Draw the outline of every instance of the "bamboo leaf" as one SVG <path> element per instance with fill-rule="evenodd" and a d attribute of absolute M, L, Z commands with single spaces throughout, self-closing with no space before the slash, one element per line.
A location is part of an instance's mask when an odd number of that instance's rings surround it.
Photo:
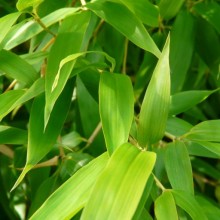
<path fill-rule="evenodd" d="M 63 66 L 62 62 L 66 62 L 61 60 L 72 54 L 80 52 L 83 49 L 82 46 L 85 33 L 88 27 L 91 16 L 90 12 L 82 12 L 82 13 L 74 15 L 70 17 L 63 21 L 62 25 L 61 25 L 59 33 L 53 46 L 51 49 L 48 59 L 48 63 L 47 67 L 45 83 L 46 102 L 45 111 L 45 128 L 56 101 L 63 89 L 70 75 L 75 62 L 67 59 L 67 63 L 62 69 L 62 74 L 59 74 L 59 65 Z M 68 43 L 68 47 L 64 46 Z M 73 21 L 78 21 L 74 23 Z M 59 84 L 57 83 L 59 79 Z"/>
<path fill-rule="evenodd" d="M 32 84 L 39 76 L 35 69 L 29 64 L 24 60 L 17 55 L 9 51 L 3 50 L 1 50 L 0 53 L 0 70 L 6 73 L 6 74 L 14 79 L 15 79 L 28 85 Z"/>
<path fill-rule="evenodd" d="M 175 143 L 168 144 L 166 151 L 166 154 L 165 165 L 169 180 L 173 189 L 182 190 L 192 194 L 194 193 L 193 182 L 192 169 L 190 160 L 187 149 L 183 142 L 177 141 L 173 142 Z"/>
<path fill-rule="evenodd" d="M 32 20 L 25 23 L 25 24 L 21 22 L 21 23 L 17 25 L 8 32 L 7 36 L 2 43 L 4 49 L 9 50 L 26 41 L 30 39 L 44 30 L 36 21 Z M 55 11 L 46 16 L 41 19 L 42 23 L 47 27 L 49 27 L 57 22 L 70 16 L 76 13 L 79 9 L 80 8 L 63 8 Z"/>
<path fill-rule="evenodd" d="M 141 48 L 152 53 L 157 57 L 160 57 L 160 52 L 156 45 L 141 22 L 138 18 L 123 5 L 118 3 L 106 1 L 94 1 L 96 2 L 88 3 L 87 2 L 86 7 L 90 9 L 120 32 L 132 42 Z"/>
<path fill-rule="evenodd" d="M 13 127 L 5 126 L 0 125 L 0 144 L 26 144 L 27 142 L 27 131 L 25 131 L 25 130 Z"/>
<path fill-rule="evenodd" d="M 142 195 L 146 183 L 151 173 L 155 163 L 156 158 L 155 154 L 151 152 L 141 151 L 135 147 L 128 143 L 121 146 L 114 152 L 107 165 L 103 172 L 98 179 L 93 189 L 89 199 L 83 211 L 81 218 L 83 220 L 89 219 L 104 220 L 116 219 L 124 220 L 131 219 L 134 214 Z"/>
<path fill-rule="evenodd" d="M 184 0 L 168 0 L 170 1 L 165 0 L 161 0 L 159 3 L 160 15 L 161 13 L 162 18 L 166 19 L 170 19 L 174 17 L 177 14 L 181 7 L 184 2 Z"/>
<path fill-rule="evenodd" d="M 207 141 L 220 142 L 220 120 L 207 120 L 209 121 L 204 121 L 200 123 L 195 126 L 187 133 L 183 136 L 190 140 L 193 141 Z"/>
<path fill-rule="evenodd" d="M 105 152 L 104 154 L 93 160 L 88 164 L 83 167 L 79 170 L 62 185 L 45 201 L 42 205 L 30 218 L 30 220 L 47 219 L 59 220 L 62 219 L 69 219 L 75 215 L 79 211 L 83 208 L 87 201 L 93 186 L 96 180 L 99 176 L 105 167 L 108 160 L 108 156 Z"/>
<path fill-rule="evenodd" d="M 15 108 L 40 94 L 44 91 L 44 79 L 42 78 L 40 78 L 33 83 L 33 84 L 27 91 L 23 90 L 12 90 L 7 92 L 0 95 L 0 121 L 11 111 Z"/>
<path fill-rule="evenodd" d="M 49 121 L 46 129 L 44 129 L 44 112 L 45 100 L 44 93 L 36 98 L 33 104 L 30 116 L 28 140 L 27 158 L 25 167 L 19 177 L 12 189 L 13 190 L 22 180 L 27 172 L 43 158 L 52 148 L 55 143 L 63 125 L 65 119 L 68 112 L 71 101 L 73 89 L 72 83 L 74 83 L 72 79 L 66 86 L 58 100 L 54 108 Z"/>
<path fill-rule="evenodd" d="M 177 205 L 183 209 L 191 216 L 192 220 L 199 220 L 197 219 L 204 220 L 208 220 L 202 209 L 195 199 L 195 197 L 183 191 L 175 190 L 171 190 L 171 191 L 173 195 Z"/>
<path fill-rule="evenodd" d="M 4 38 L 7 34 L 11 28 L 12 26 L 21 14 L 20 12 L 14 12 L 16 13 L 12 13 L 5 16 L 1 18 L 0 19 L 0 31 L 1 29 L 0 36 L 0 44 Z M 0 48 L 1 50 L 1 45 Z"/>
<path fill-rule="evenodd" d="M 214 90 L 208 91 L 201 90 L 196 91 L 185 91 L 175 94 L 171 96 L 170 114 L 171 115 L 176 115 L 186 111 L 196 105 L 203 101 L 207 98 L 212 94 L 220 90 L 218 89 Z"/>
<path fill-rule="evenodd" d="M 190 13 L 186 10 L 181 10 L 178 14 L 174 24 L 172 28 L 170 38 L 171 36 L 170 47 L 170 58 L 171 80 L 171 90 L 172 94 L 173 94 L 181 90 L 184 84 L 187 74 L 187 72 L 190 66 L 194 49 L 195 33 L 195 23 L 194 18 L 191 13 Z"/>
<path fill-rule="evenodd" d="M 163 49 L 162 54 L 156 66 L 146 92 L 144 98 L 141 108 L 139 119 L 138 130 L 138 140 L 140 145 L 144 147 L 147 145 L 152 144 L 158 141 L 163 137 L 165 130 L 166 125 L 166 121 L 168 116 L 170 101 L 170 78 L 169 57 L 169 35 Z"/>
<path fill-rule="evenodd" d="M 37 8 L 44 0 L 27 0 L 29 1 L 25 0 L 18 0 L 17 4 L 16 5 L 17 9 L 20 11 L 32 11 L 32 10 Z"/>
<path fill-rule="evenodd" d="M 106 144 L 109 154 L 112 154 L 114 150 L 122 144 L 127 142 L 133 118 L 134 108 L 134 98 L 132 86 L 130 79 L 126 76 L 117 74 L 103 73 L 101 76 L 99 90 L 100 114 L 104 135 Z"/>
<path fill-rule="evenodd" d="M 155 202 L 155 214 L 157 218 L 157 220 L 169 220 L 167 219 L 177 220 L 179 219 L 178 216 L 174 199 L 172 193 L 169 191 L 164 191 L 161 196 L 159 196 Z"/>
<path fill-rule="evenodd" d="M 129 0 L 120 0 L 124 5 L 128 7 L 131 11 L 139 17 L 143 23 L 151 26 L 156 27 L 158 26 L 159 16 L 159 12 L 158 8 L 149 1 L 147 0 L 141 0 L 137 1 Z"/>

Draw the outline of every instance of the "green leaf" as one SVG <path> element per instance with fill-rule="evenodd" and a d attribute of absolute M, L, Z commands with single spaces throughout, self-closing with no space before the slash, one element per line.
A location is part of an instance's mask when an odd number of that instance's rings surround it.
<path fill-rule="evenodd" d="M 1 18 L 0 19 L 0 31 L 1 29 L 0 36 L 0 44 L 4 38 L 11 28 L 12 26 L 21 14 L 20 12 L 14 12 L 16 13 L 12 13 L 5 16 Z M 1 50 L 1 45 L 0 48 Z"/>
<path fill-rule="evenodd" d="M 25 130 L 13 127 L 5 126 L 0 125 L 0 144 L 26 144 L 27 142 L 27 131 L 25 131 Z"/>
<path fill-rule="evenodd" d="M 202 2 L 193 6 L 193 10 L 203 17 L 206 20 L 212 25 L 218 32 L 220 35 L 220 25 L 218 21 L 220 20 L 220 7 L 218 3 L 214 1 L 208 1 L 206 2 Z"/>
<path fill-rule="evenodd" d="M 182 190 L 187 192 L 188 193 L 193 194 L 194 192 L 193 184 L 193 180 L 191 164 L 187 149 L 184 143 L 179 141 L 176 141 L 172 143 L 167 145 L 166 154 L 165 165 L 168 177 L 169 180 L 173 189 Z"/>
<path fill-rule="evenodd" d="M 136 15 L 140 18 L 143 23 L 150 26 L 156 27 L 158 26 L 159 16 L 159 12 L 158 8 L 149 1 L 147 0 L 141 0 L 137 1 L 129 0 L 120 0 L 120 2 L 121 2 L 126 6 Z"/>
<path fill-rule="evenodd" d="M 83 208 L 87 201 L 91 192 L 93 186 L 96 180 L 99 176 L 105 167 L 108 160 L 108 155 L 105 153 L 92 161 L 88 164 L 79 170 L 62 185 L 50 196 L 34 214 L 29 220 L 48 219 L 58 220 L 63 219 L 70 219 L 79 211 Z"/>
<path fill-rule="evenodd" d="M 73 89 L 73 80 L 71 80 L 66 86 L 58 100 L 55 105 L 46 129 L 44 129 L 44 112 L 45 100 L 44 93 L 36 98 L 33 104 L 30 116 L 29 127 L 28 141 L 27 158 L 25 167 L 19 177 L 12 189 L 13 190 L 22 180 L 27 172 L 43 158 L 52 148 L 55 143 L 60 132 L 67 115 L 71 101 Z"/>
<path fill-rule="evenodd" d="M 29 64 L 24 60 L 17 55 L 9 51 L 3 50 L 1 50 L 0 53 L 0 70 L 7 74 L 9 76 L 15 79 L 28 85 L 32 84 L 39 76 L 35 69 Z"/>
<path fill-rule="evenodd" d="M 144 147 L 147 145 L 152 144 L 158 141 L 163 137 L 165 130 L 166 125 L 166 121 L 168 116 L 170 101 L 170 79 L 169 56 L 169 41 L 170 43 L 169 36 L 168 37 L 163 50 L 162 54 L 156 66 L 149 84 L 141 107 L 139 119 L 138 130 L 138 140 L 140 145 Z"/>
<path fill-rule="evenodd" d="M 76 14 L 64 20 L 60 28 L 60 30 L 55 42 L 52 47 L 48 58 L 48 62 L 45 81 L 46 104 L 45 109 L 45 128 L 56 101 L 63 89 L 70 75 L 75 62 L 76 61 L 69 62 L 71 57 L 66 57 L 71 54 L 80 52 L 83 48 L 82 47 L 83 42 L 85 33 L 88 27 L 91 17 L 91 13 L 87 11 L 88 12 L 81 12 L 80 14 Z M 61 74 L 59 72 L 62 67 Z M 68 47 L 64 46 L 68 44 Z M 73 21 L 78 21 L 74 23 Z M 68 60 L 63 60 L 65 58 Z"/>
<path fill-rule="evenodd" d="M 175 190 L 171 190 L 171 191 L 173 195 L 177 205 L 183 209 L 191 216 L 192 220 L 208 220 L 205 214 L 204 213 L 203 209 L 201 207 L 195 199 L 195 197 L 183 191 Z"/>
<path fill-rule="evenodd" d="M 207 120 L 209 121 L 204 121 L 198 124 L 192 128 L 189 132 L 184 135 L 184 137 L 192 141 L 207 141 L 220 142 L 220 120 Z"/>
<path fill-rule="evenodd" d="M 181 7 L 184 2 L 184 0 L 161 0 L 159 4 L 160 14 L 162 18 L 167 19 L 167 20 L 172 18 L 177 14 Z"/>
<path fill-rule="evenodd" d="M 89 219 L 104 220 L 117 219 L 124 220 L 131 219 L 134 214 L 140 200 L 145 187 L 145 185 L 151 173 L 155 163 L 156 157 L 154 153 L 145 151 L 141 151 L 137 148 L 128 143 L 121 146 L 114 152 L 107 165 L 103 172 L 98 179 L 93 189 L 89 199 L 83 211 L 81 218 L 83 220 Z"/>
<path fill-rule="evenodd" d="M 32 10 L 37 8 L 44 0 L 18 0 L 18 1 L 16 5 L 16 6 L 19 12 L 20 11 L 29 11 L 31 12 Z"/>
<path fill-rule="evenodd" d="M 42 78 L 40 78 L 33 83 L 33 84 L 27 91 L 23 90 L 12 90 L 7 92 L 0 95 L 0 121 L 11 111 L 15 108 L 21 105 L 27 101 L 37 96 L 43 92 L 44 90 L 44 79 Z"/>
<path fill-rule="evenodd" d="M 117 74 L 103 73 L 101 76 L 99 90 L 100 114 L 106 144 L 109 154 L 112 154 L 114 150 L 122 144 L 127 142 L 133 118 L 134 108 L 134 98 L 132 86 L 130 79 L 126 76 Z"/>
<path fill-rule="evenodd" d="M 22 22 L 10 30 L 7 36 L 2 43 L 4 47 L 4 49 L 9 50 L 26 41 L 30 39 L 44 30 L 38 23 L 33 20 L 26 22 L 25 24 Z M 79 9 L 80 8 L 63 8 L 55 11 L 46 16 L 41 19 L 42 23 L 47 27 L 48 27 L 59 21 L 68 17 L 76 13 Z"/>
<path fill-rule="evenodd" d="M 185 10 L 182 10 L 177 16 L 172 28 L 170 38 L 171 38 L 170 45 L 170 58 L 171 80 L 171 90 L 172 94 L 176 92 L 181 90 L 185 81 L 186 76 L 190 65 L 194 49 L 195 33 L 195 25 L 194 18 L 189 11 Z"/>
<path fill-rule="evenodd" d="M 159 196 L 155 202 L 155 214 L 157 218 L 157 220 L 169 220 L 167 219 L 177 220 L 179 219 L 178 216 L 174 199 L 172 193 L 169 191 L 164 191 L 161 196 Z"/>
<path fill-rule="evenodd" d="M 97 1 L 90 3 L 86 4 L 86 7 L 90 9 L 100 17 L 110 24 L 116 29 L 120 32 L 132 42 L 141 48 L 152 53 L 157 57 L 160 57 L 160 52 L 156 45 L 141 22 L 138 18 L 123 5 L 118 3 L 106 1 Z"/>
<path fill-rule="evenodd" d="M 220 90 L 218 89 L 210 91 L 199 90 L 191 91 L 186 91 L 175 94 L 171 96 L 171 102 L 169 115 L 176 115 L 186 111 L 196 105 L 203 101 L 207 98 L 212 94 Z"/>

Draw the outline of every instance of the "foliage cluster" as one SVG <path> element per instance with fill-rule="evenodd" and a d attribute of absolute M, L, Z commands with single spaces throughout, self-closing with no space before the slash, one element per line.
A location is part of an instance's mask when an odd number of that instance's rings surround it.
<path fill-rule="evenodd" d="M 0 219 L 29 219 L 33 220 L 56 219 L 145 220 L 157 219 L 162 220 L 192 219 L 197 220 L 218 220 L 220 215 L 220 162 L 220 114 L 218 106 L 220 102 L 219 88 L 220 50 L 220 6 L 218 1 L 210 0 L 94 0 L 88 1 L 80 0 L 21 0 L 8 2 L 1 0 L 0 37 L 0 200 Z"/>

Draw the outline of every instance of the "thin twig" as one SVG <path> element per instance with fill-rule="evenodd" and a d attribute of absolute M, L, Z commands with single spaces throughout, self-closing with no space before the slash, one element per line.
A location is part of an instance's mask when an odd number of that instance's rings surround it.
<path fill-rule="evenodd" d="M 4 92 L 6 92 L 12 89 L 13 89 L 17 82 L 16 78 L 15 80 L 12 81 L 12 82 Z"/>
<path fill-rule="evenodd" d="M 158 179 L 153 173 L 153 176 L 157 186 L 163 191 L 167 190 L 166 189 Z"/>
<path fill-rule="evenodd" d="M 14 158 L 14 151 L 6 145 L 0 145 L 0 153 L 1 153 L 8 157 L 12 159 Z"/>
<path fill-rule="evenodd" d="M 46 51 L 54 42 L 56 38 L 54 37 L 51 39 L 50 40 L 41 50 L 42 51 Z"/>

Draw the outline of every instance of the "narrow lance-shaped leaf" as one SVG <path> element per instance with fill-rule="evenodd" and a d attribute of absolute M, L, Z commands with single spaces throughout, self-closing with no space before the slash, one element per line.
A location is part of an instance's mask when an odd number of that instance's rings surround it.
<path fill-rule="evenodd" d="M 141 107 L 139 119 L 138 130 L 138 142 L 142 147 L 146 147 L 146 145 L 152 144 L 158 141 L 163 137 L 165 130 L 166 122 L 168 115 L 170 103 L 170 79 L 169 56 L 169 41 L 170 43 L 169 36 L 168 37 L 163 50 L 160 58 L 156 66 L 149 84 Z"/>
<path fill-rule="evenodd" d="M 37 96 L 43 92 L 44 90 L 44 78 L 39 78 L 39 79 L 35 81 L 31 87 L 27 90 L 12 90 L 7 92 L 0 95 L 0 121 L 10 112 L 15 108 L 20 105 Z"/>
<path fill-rule="evenodd" d="M 145 187 L 147 181 L 151 173 L 155 163 L 156 158 L 156 154 L 152 152 L 142 151 L 130 144 L 126 143 L 121 146 L 114 152 L 107 165 L 103 172 L 98 179 L 93 189 L 89 199 L 83 211 L 81 218 L 83 220 L 88 220 L 92 219 L 101 220 L 106 219 L 104 220 L 118 219 L 123 220 L 132 219 L 133 216 L 140 200 Z"/>
<path fill-rule="evenodd" d="M 132 42 L 141 48 L 152 53 L 157 57 L 161 56 L 160 55 L 160 52 L 158 48 L 141 22 L 128 8 L 121 4 L 115 2 L 103 1 L 97 1 L 90 3 L 86 4 L 86 7 L 90 9 L 94 12 L 100 17 L 110 24 Z"/>
<path fill-rule="evenodd" d="M 20 23 L 14 27 L 9 31 L 7 35 L 7 40 L 5 37 L 2 43 L 4 49 L 9 50 L 26 41 L 30 39 L 44 30 L 36 21 L 32 20 L 24 24 L 23 22 Z M 57 22 L 63 19 L 76 13 L 79 9 L 80 8 L 63 8 L 57 10 L 46 16 L 41 19 L 42 23 L 47 27 L 48 27 Z"/>
<path fill-rule="evenodd" d="M 166 191 L 162 193 L 162 195 L 157 198 L 155 202 L 155 214 L 157 218 L 157 220 L 166 220 L 170 219 L 174 220 L 178 220 L 178 216 L 174 199 L 172 194 L 170 191 Z"/>
<path fill-rule="evenodd" d="M 181 90 L 184 84 L 186 77 L 191 61 L 194 49 L 195 35 L 196 28 L 195 27 L 195 20 L 193 16 L 189 11 L 185 10 L 181 10 L 178 14 L 171 30 L 170 37 L 171 38 L 170 45 L 170 58 L 171 80 L 172 84 L 171 85 L 171 93 L 173 94 Z"/>
<path fill-rule="evenodd" d="M 187 149 L 184 143 L 179 141 L 175 141 L 174 143 L 168 144 L 166 151 L 165 165 L 169 180 L 173 189 L 182 190 L 187 192 L 188 193 L 192 194 L 194 193 L 193 182 L 192 169 L 190 160 Z"/>
<path fill-rule="evenodd" d="M 25 167 L 19 177 L 14 186 L 12 190 L 21 182 L 27 172 L 43 158 L 52 148 L 55 143 L 63 125 L 65 119 L 68 112 L 71 101 L 73 90 L 73 80 L 70 80 L 63 91 L 56 104 L 55 105 L 46 129 L 44 129 L 44 114 L 45 98 L 43 94 L 36 98 L 33 104 L 30 116 L 29 128 L 28 139 L 27 158 Z"/>
<path fill-rule="evenodd" d="M 183 191 L 175 190 L 171 190 L 173 196 L 175 200 L 177 205 L 184 210 L 191 216 L 192 220 L 208 220 L 202 209 L 195 199 L 195 197 L 190 194 L 187 193 Z"/>
<path fill-rule="evenodd" d="M 12 26 L 21 14 L 20 12 L 14 12 L 16 13 L 12 13 L 5 16 L 1 18 L 0 19 L 0 31 L 1 29 L 0 36 L 0 44 L 4 38 L 11 28 Z M 1 50 L 1 45 L 0 48 Z"/>
<path fill-rule="evenodd" d="M 181 113 L 189 109 L 203 101 L 207 98 L 212 94 L 220 90 L 218 89 L 210 91 L 199 90 L 197 91 L 186 91 L 175 94 L 171 96 L 171 102 L 169 115 L 176 115 Z"/>
<path fill-rule="evenodd" d="M 161 0 L 159 4 L 160 13 L 162 18 L 166 19 L 170 19 L 176 15 L 180 9 L 182 5 L 184 2 L 184 0 Z"/>
<path fill-rule="evenodd" d="M 47 219 L 59 220 L 62 219 L 69 219 L 82 209 L 87 201 L 91 192 L 93 186 L 96 180 L 99 176 L 105 167 L 108 160 L 108 156 L 106 153 L 91 161 L 90 163 L 79 170 L 54 192 L 42 205 L 31 217 L 30 220 Z"/>
<path fill-rule="evenodd" d="M 114 150 L 122 144 L 127 142 L 133 118 L 134 106 L 134 96 L 132 86 L 130 79 L 126 76 L 117 74 L 103 73 L 101 76 L 99 90 L 100 113 L 103 130 L 106 144 L 109 154 L 112 154 Z"/>
<path fill-rule="evenodd" d="M 17 4 L 16 5 L 17 9 L 20 11 L 32 11 L 32 10 L 37 8 L 44 0 L 27 0 L 29 1 L 25 0 L 18 0 Z"/>
<path fill-rule="evenodd" d="M 132 0 L 120 0 L 123 4 L 127 6 L 130 10 L 140 18 L 143 23 L 148 25 L 151 26 L 156 27 L 158 26 L 159 16 L 159 12 L 158 8 L 149 1 L 147 0 L 140 0 L 136 1 Z"/>
<path fill-rule="evenodd" d="M 4 72 L 9 76 L 15 79 L 28 85 L 32 84 L 38 77 L 38 74 L 34 68 L 24 60 L 17 55 L 9 51 L 3 50 L 1 50 L 0 53 L 0 70 Z"/>
<path fill-rule="evenodd" d="M 59 74 L 59 85 L 58 83 L 55 90 L 54 85 L 54 81 L 56 81 L 57 74 L 59 70 L 59 65 L 62 60 L 66 57 L 71 54 L 80 52 L 82 49 L 82 45 L 85 33 L 88 27 L 91 16 L 91 13 L 87 11 L 88 12 L 82 12 L 79 14 L 74 15 L 64 20 L 60 28 L 58 35 L 49 55 L 48 60 L 45 83 L 46 102 L 45 111 L 45 128 L 56 101 L 63 89 L 71 73 L 73 66 L 75 62 L 73 61 L 67 63 L 63 66 L 62 70 L 62 74 Z M 64 45 L 69 45 L 67 46 Z"/>
<path fill-rule="evenodd" d="M 220 120 L 211 120 L 207 121 L 204 121 L 200 123 L 195 126 L 187 133 L 183 136 L 190 140 L 193 141 L 207 141 L 220 142 Z"/>

